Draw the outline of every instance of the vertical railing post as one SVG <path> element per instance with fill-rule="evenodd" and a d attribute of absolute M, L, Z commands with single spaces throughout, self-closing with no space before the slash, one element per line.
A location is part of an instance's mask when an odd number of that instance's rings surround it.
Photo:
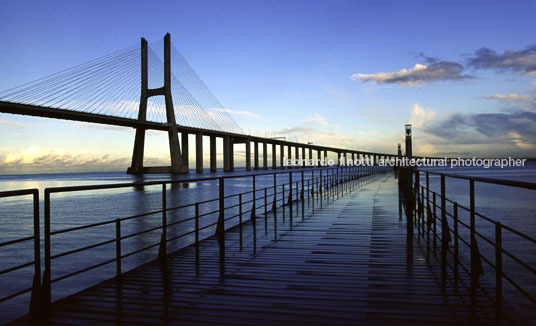
<path fill-rule="evenodd" d="M 243 218 L 242 199 L 242 193 L 240 193 L 239 196 L 239 240 L 240 250 L 244 249 L 243 248 Z"/>
<path fill-rule="evenodd" d="M 477 273 L 477 268 L 475 263 L 477 258 L 476 256 L 476 252 L 474 246 L 476 245 L 475 222 L 475 198 L 474 181 L 472 178 L 470 181 L 470 239 L 471 251 L 470 255 L 471 263 L 471 288 L 473 291 L 476 287 Z"/>
<path fill-rule="evenodd" d="M 222 276 L 225 274 L 225 191 L 224 193 L 225 187 L 225 180 L 222 176 L 218 180 L 219 188 L 219 214 L 216 229 L 216 233 L 218 241 L 219 249 L 219 271 Z"/>
<path fill-rule="evenodd" d="M 269 233 L 268 232 L 268 217 L 267 200 L 267 188 L 264 188 L 264 224 L 265 234 Z"/>
<path fill-rule="evenodd" d="M 251 215 L 250 219 L 252 224 L 253 238 L 253 251 L 256 252 L 256 177 L 254 174 L 252 177 L 252 202 Z"/>
<path fill-rule="evenodd" d="M 312 209 L 314 213 L 315 201 L 315 181 L 314 170 L 312 170 L 311 173 L 311 189 Z"/>
<path fill-rule="evenodd" d="M 44 200 L 44 259 L 45 267 L 43 276 L 42 289 L 42 297 L 43 303 L 42 308 L 46 312 L 51 303 L 51 247 L 50 224 L 50 193 L 48 189 L 45 189 Z"/>
<path fill-rule="evenodd" d="M 502 287 L 502 276 L 503 272 L 502 261 L 502 224 L 499 222 L 495 222 L 495 258 L 496 280 L 496 322 L 499 323 L 502 319 L 502 298 L 503 294 Z"/>
<path fill-rule="evenodd" d="M 195 245 L 196 261 L 199 261 L 200 249 L 199 231 L 199 204 L 197 201 L 195 204 Z"/>
<path fill-rule="evenodd" d="M 221 177 L 217 180 L 219 180 L 219 213 L 217 226 L 216 233 L 220 239 L 221 241 L 224 237 L 224 233 L 225 229 L 224 223 L 225 219 L 225 206 L 224 201 L 225 197 L 224 190 L 224 179 L 225 178 Z"/>
<path fill-rule="evenodd" d="M 285 205 L 285 184 L 282 184 L 282 203 L 283 223 L 285 222 L 285 210 L 286 212 Z"/>
<path fill-rule="evenodd" d="M 290 226 L 292 229 L 293 221 L 293 213 L 292 194 L 292 172 L 289 172 L 289 192 L 288 196 L 289 208 L 290 216 L 289 214 Z"/>
<path fill-rule="evenodd" d="M 433 232 L 433 250 L 434 256 L 436 253 L 437 242 L 437 238 L 436 217 L 437 219 L 436 210 L 436 206 L 437 208 L 436 201 L 436 192 L 433 192 L 433 202 L 432 200 L 433 208 L 432 220 Z"/>
<path fill-rule="evenodd" d="M 305 190 L 304 185 L 305 187 L 304 180 L 304 171 L 301 171 L 301 195 L 300 193 L 301 199 L 301 208 L 302 222 L 304 219 L 304 213 L 305 195 Z"/>
<path fill-rule="evenodd" d="M 34 244 L 34 273 L 31 296 L 30 301 L 30 305 L 29 310 L 30 314 L 38 314 L 40 309 L 41 303 L 41 269 L 40 238 L 40 229 L 39 206 L 39 191 L 34 189 L 33 196 L 33 228 L 34 232 L 33 236 Z"/>
<path fill-rule="evenodd" d="M 427 255 L 429 254 L 430 244 L 430 236 L 431 222 L 430 217 L 431 213 L 430 204 L 430 193 L 429 176 L 429 172 L 425 172 L 426 174 L 426 203 L 427 203 L 426 207 L 426 211 L 427 221 L 426 220 L 427 228 L 426 236 L 427 246 Z"/>
<path fill-rule="evenodd" d="M 458 281 L 459 259 L 459 246 L 458 221 L 458 206 L 457 202 L 455 202 L 453 208 L 454 230 L 454 268 L 455 282 L 457 286 Z"/>
<path fill-rule="evenodd" d="M 445 286 L 446 280 L 446 259 L 448 240 L 448 233 L 449 231 L 447 226 L 446 215 L 446 191 L 445 180 L 445 176 L 443 173 L 440 175 L 441 185 L 441 260 L 442 282 L 442 288 L 446 287 Z"/>
<path fill-rule="evenodd" d="M 424 197 L 425 190 L 424 186 L 421 186 L 421 233 L 423 240 L 425 236 L 425 226 L 426 222 L 425 217 L 426 213 L 425 196 Z"/>
<path fill-rule="evenodd" d="M 415 198 L 414 209 L 414 215 L 413 213 L 415 223 L 413 224 L 417 226 L 418 235 L 418 240 L 420 235 L 419 213 L 418 213 L 421 208 L 420 206 L 419 199 L 420 179 L 420 171 L 416 170 L 418 171 L 415 171 L 415 185 L 414 189 L 415 193 L 413 198 Z"/>
<path fill-rule="evenodd" d="M 163 183 L 162 186 L 162 232 L 159 251 L 158 258 L 161 263 L 164 263 L 167 255 L 167 206 L 166 187 L 166 183 Z"/>
<path fill-rule="evenodd" d="M 116 277 L 120 277 L 122 273 L 121 262 L 121 221 L 118 217 L 115 222 L 116 230 Z"/>
<path fill-rule="evenodd" d="M 318 198 L 320 202 L 320 208 L 322 208 L 323 204 L 323 197 L 322 199 L 323 193 L 324 188 L 323 190 L 322 179 L 323 181 L 322 169 L 320 169 L 320 174 L 318 182 L 317 188 L 319 192 Z"/>
<path fill-rule="evenodd" d="M 272 207 L 274 224 L 274 240 L 277 240 L 277 175 L 275 172 L 273 175 L 273 203 Z"/>

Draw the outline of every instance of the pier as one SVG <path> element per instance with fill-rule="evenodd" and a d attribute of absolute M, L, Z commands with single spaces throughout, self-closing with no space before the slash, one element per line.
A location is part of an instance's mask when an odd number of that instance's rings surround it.
<path fill-rule="evenodd" d="M 216 198 L 221 208 L 219 221 L 213 224 L 217 234 L 199 239 L 200 225 L 199 202 L 194 203 L 196 215 L 178 222 L 166 221 L 166 213 L 178 208 L 164 206 L 161 225 L 146 232 L 156 229 L 163 232 L 160 242 L 148 246 L 145 250 L 159 245 L 158 256 L 153 261 L 126 272 L 122 272 L 121 261 L 136 252 L 122 252 L 121 242 L 144 233 L 125 235 L 121 233 L 121 222 L 137 216 L 65 229 L 49 231 L 50 216 L 45 215 L 45 271 L 42 285 L 37 289 L 31 313 L 13 323 L 18 324 L 64 323 L 73 324 L 137 324 L 185 323 L 192 324 L 308 324 L 373 325 L 426 324 L 524 324 L 523 317 L 510 301 L 504 300 L 493 281 L 474 279 L 474 275 L 463 271 L 476 269 L 475 261 L 464 258 L 457 239 L 449 243 L 434 240 L 445 238 L 433 222 L 426 238 L 421 234 L 420 207 L 424 202 L 416 202 L 414 218 L 407 219 L 405 199 L 400 197 L 401 179 L 390 169 L 377 167 L 368 169 L 333 169 L 301 181 L 302 170 L 293 173 L 299 177 L 297 182 L 277 183 L 269 194 L 266 188 L 255 188 L 255 180 L 263 175 L 247 176 L 253 180 L 252 191 Z M 95 227 L 109 222 L 116 227 L 116 258 L 70 274 L 50 278 L 55 259 L 100 245 L 96 244 L 81 248 L 60 248 L 50 255 L 51 235 Z M 90 273 L 104 264 L 116 264 L 116 277 L 55 302 L 50 301 L 51 285 L 81 273 Z M 195 233 L 195 241 L 182 249 L 168 253 L 169 229 L 192 219 L 196 221 L 193 231 L 185 228 L 181 236 Z M 50 203 L 50 194 L 57 193 L 133 186 L 133 184 L 53 188 L 46 191 L 45 201 Z M 230 215 L 224 212 L 235 206 L 225 199 L 238 198 L 238 214 Z M 226 228 L 222 222 L 239 219 L 239 224 Z M 248 193 L 253 196 L 254 205 L 243 199 Z M 456 252 L 447 256 L 444 245 Z M 269 173 L 273 177 L 289 172 Z M 453 227 L 458 238 L 458 222 Z M 434 218 L 439 219 L 444 215 L 439 212 Z"/>

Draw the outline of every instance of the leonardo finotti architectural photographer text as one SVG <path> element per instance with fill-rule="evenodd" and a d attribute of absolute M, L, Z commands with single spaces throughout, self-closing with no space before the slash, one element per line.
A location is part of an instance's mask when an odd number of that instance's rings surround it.
<path fill-rule="evenodd" d="M 507 167 L 519 167 L 525 165 L 526 159 L 506 158 L 499 158 L 495 159 L 489 158 L 445 158 L 409 158 L 405 157 L 393 159 L 379 159 L 376 161 L 372 159 L 366 158 L 357 159 L 353 160 L 342 157 L 338 162 L 332 159 L 322 159 L 318 160 L 310 159 L 283 159 L 284 167 L 304 167 L 327 166 L 334 166 L 337 162 L 339 166 L 373 166 L 371 165 L 398 167 L 448 167 L 452 168 L 457 167 L 481 167 L 485 168 L 498 167 L 502 168 Z"/>

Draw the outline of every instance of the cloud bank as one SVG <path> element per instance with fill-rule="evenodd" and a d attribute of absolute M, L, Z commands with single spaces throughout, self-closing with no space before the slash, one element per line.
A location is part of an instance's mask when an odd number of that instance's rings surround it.
<path fill-rule="evenodd" d="M 44 173 L 59 172 L 85 172 L 90 171 L 94 172 L 105 171 L 125 171 L 130 164 L 130 158 L 124 157 L 114 157 L 108 154 L 102 156 L 80 155 L 72 154 L 58 148 L 43 148 L 34 146 L 30 146 L 17 152 L 10 152 L 0 159 L 0 173 L 9 174 L 15 174 L 34 173 L 39 172 Z M 154 158 L 146 158 L 144 162 L 149 166 L 154 165 L 167 165 L 170 163 L 164 159 Z"/>
<path fill-rule="evenodd" d="M 478 69 L 492 69 L 500 71 L 509 71 L 524 74 L 536 74 L 536 46 L 530 46 L 524 50 L 518 51 L 506 50 L 503 54 L 499 54 L 491 49 L 484 47 L 475 51 L 474 56 L 468 59 L 468 65 Z"/>
<path fill-rule="evenodd" d="M 352 79 L 366 83 L 371 82 L 379 84 L 395 84 L 406 87 L 420 87 L 434 82 L 450 80 L 461 80 L 471 78 L 471 76 L 462 74 L 463 70 L 463 66 L 455 62 L 445 61 L 427 60 L 430 61 L 427 65 L 417 64 L 412 68 L 408 69 L 404 69 L 394 72 L 383 72 L 372 74 L 366 74 L 358 73 L 351 76 Z"/>

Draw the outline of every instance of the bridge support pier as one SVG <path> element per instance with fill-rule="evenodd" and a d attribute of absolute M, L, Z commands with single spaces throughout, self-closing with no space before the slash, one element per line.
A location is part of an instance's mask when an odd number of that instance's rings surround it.
<path fill-rule="evenodd" d="M 268 158 L 267 147 L 267 143 L 265 142 L 263 142 L 263 169 L 268 169 Z"/>
<path fill-rule="evenodd" d="M 188 172 L 189 170 L 189 134 L 185 132 L 181 133 L 182 153 L 182 162 L 184 167 Z"/>
<path fill-rule="evenodd" d="M 233 154 L 231 137 L 229 136 L 224 136 L 223 139 L 223 155 L 224 167 L 224 171 L 227 172 L 233 171 L 233 166 L 232 162 L 233 158 Z"/>
<path fill-rule="evenodd" d="M 203 135 L 201 132 L 197 132 L 196 135 L 196 172 L 199 173 L 203 173 Z"/>
<path fill-rule="evenodd" d="M 254 141 L 254 169 L 257 170 L 259 169 L 259 157 L 258 146 L 258 142 L 256 141 Z"/>
<path fill-rule="evenodd" d="M 292 149 L 291 145 L 288 145 L 288 160 L 291 160 L 292 158 Z"/>
<path fill-rule="evenodd" d="M 274 143 L 272 143 L 272 169 L 276 169 L 277 168 L 277 164 L 276 163 L 277 159 L 276 144 Z"/>
<path fill-rule="evenodd" d="M 246 170 L 249 171 L 251 170 L 251 143 L 249 139 L 248 138 L 245 142 L 245 158 Z"/>
<path fill-rule="evenodd" d="M 284 152 L 284 147 L 286 147 L 282 144 L 278 145 L 280 146 L 280 168 L 283 169 L 284 167 L 284 161 L 285 157 Z"/>
<path fill-rule="evenodd" d="M 216 136 L 210 136 L 210 171 L 212 172 L 216 172 L 217 170 L 217 164 L 216 145 Z"/>

